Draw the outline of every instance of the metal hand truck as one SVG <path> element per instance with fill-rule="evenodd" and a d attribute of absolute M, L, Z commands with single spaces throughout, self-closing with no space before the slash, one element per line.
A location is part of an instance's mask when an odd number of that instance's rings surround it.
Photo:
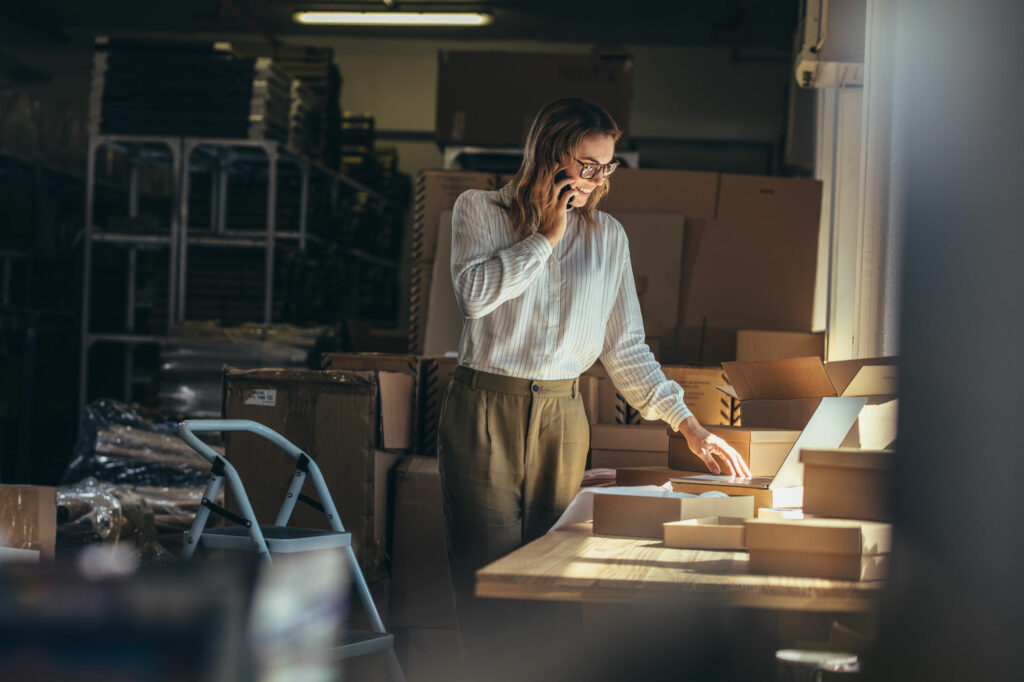
<path fill-rule="evenodd" d="M 388 670 L 394 681 L 406 682 L 394 651 L 394 636 L 386 631 L 351 546 L 351 534 L 345 530 L 321 472 L 311 457 L 272 429 L 251 420 L 186 420 L 179 425 L 178 432 L 182 439 L 212 464 L 211 477 L 190 530 L 185 532 L 183 559 L 190 559 L 201 541 L 205 548 L 256 551 L 260 558 L 270 562 L 271 555 L 315 550 L 339 548 L 344 552 L 356 590 L 370 621 L 372 631 L 346 630 L 337 654 L 340 660 L 386 650 Z M 281 448 L 297 462 L 295 473 L 273 525 L 259 525 L 237 470 L 228 461 L 196 436 L 200 432 L 246 432 L 262 437 Z M 331 530 L 291 528 L 287 525 L 296 504 L 300 499 L 322 510 L 327 517 Z M 215 501 L 226 480 L 239 507 L 240 516 L 217 505 Z M 205 528 L 212 511 L 239 525 L 220 528 Z M 300 492 L 308 475 L 319 501 L 308 498 Z"/>

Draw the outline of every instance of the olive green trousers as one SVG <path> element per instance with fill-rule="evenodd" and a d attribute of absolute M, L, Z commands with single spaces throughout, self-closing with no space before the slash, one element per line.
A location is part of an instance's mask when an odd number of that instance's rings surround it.
<path fill-rule="evenodd" d="M 439 425 L 438 452 L 446 527 L 447 550 L 463 656 L 470 679 L 498 679 L 503 673 L 515 680 L 515 666 L 538 633 L 554 625 L 544 606 L 474 597 L 475 571 L 545 533 L 577 494 L 584 472 L 589 443 L 589 426 L 576 380 L 532 381 L 494 375 L 458 366 L 444 398 Z"/>

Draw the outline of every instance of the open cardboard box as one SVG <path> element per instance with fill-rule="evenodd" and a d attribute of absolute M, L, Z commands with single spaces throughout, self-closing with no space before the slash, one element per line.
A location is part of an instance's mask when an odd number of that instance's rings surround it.
<path fill-rule="evenodd" d="M 805 449 L 801 454 L 801 460 L 804 465 L 804 509 L 807 513 L 825 517 L 885 521 L 889 519 L 889 474 L 895 454 L 891 451 L 876 451 L 843 448 L 839 449 Z"/>
<path fill-rule="evenodd" d="M 897 391 L 898 370 L 895 358 L 880 358 L 824 363 L 817 356 L 764 361 L 723 363 L 723 369 L 730 385 L 718 387 L 722 392 L 740 401 L 742 424 L 748 426 L 791 429 L 803 429 L 824 397 L 868 397 L 872 403 L 890 403 Z"/>
<path fill-rule="evenodd" d="M 745 530 L 744 523 L 745 519 L 740 517 L 716 516 L 669 522 L 663 525 L 665 546 L 670 548 L 739 551 L 745 550 L 744 534 Z"/>
<path fill-rule="evenodd" d="M 892 526 L 884 523 L 834 519 L 775 520 L 763 519 L 746 520 L 746 543 L 750 556 L 750 572 L 846 580 L 872 580 L 884 578 L 888 567 L 888 557 L 892 542 Z"/>
<path fill-rule="evenodd" d="M 799 435 L 799 430 L 780 429 L 740 426 L 706 426 L 708 431 L 722 438 L 740 454 L 750 469 L 752 476 L 772 476 L 777 472 Z M 680 433 L 669 433 L 668 462 L 670 468 L 689 471 L 706 472 L 707 468 L 703 460 L 691 451 L 686 440 Z"/>
<path fill-rule="evenodd" d="M 686 497 L 668 492 L 660 492 L 652 495 L 632 494 L 619 494 L 595 490 L 593 498 L 593 533 L 600 534 L 663 539 L 663 525 L 668 522 L 711 516 L 725 516 L 752 518 L 754 506 L 752 497 Z"/>
<path fill-rule="evenodd" d="M 754 495 L 755 507 L 790 508 L 801 507 L 803 494 L 803 465 L 800 460 L 800 451 L 805 448 L 835 448 L 841 443 L 851 428 L 867 399 L 862 397 L 829 397 L 820 399 L 819 405 L 775 474 L 769 477 L 757 477 L 746 479 L 720 475 L 701 475 L 672 479 L 673 490 L 698 494 L 711 490 L 718 490 L 729 495 Z"/>

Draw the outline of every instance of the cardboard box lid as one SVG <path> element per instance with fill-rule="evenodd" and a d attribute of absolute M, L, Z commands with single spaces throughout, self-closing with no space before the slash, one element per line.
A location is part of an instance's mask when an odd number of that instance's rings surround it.
<path fill-rule="evenodd" d="M 836 396 L 837 394 L 820 358 L 816 357 L 807 357 L 776 360 L 745 362 L 724 362 L 723 368 L 736 396 L 741 400 L 758 399 L 787 399 Z"/>
<path fill-rule="evenodd" d="M 707 430 L 714 434 L 719 436 L 728 441 L 733 441 L 751 443 L 794 443 L 800 435 L 800 430 L 779 429 L 760 427 L 728 426 L 706 426 Z"/>
<path fill-rule="evenodd" d="M 823 363 L 819 357 L 808 357 L 748 362 L 725 362 L 722 367 L 733 389 L 721 389 L 726 393 L 741 400 L 760 399 L 795 399 L 836 396 L 851 397 L 893 395 L 897 388 L 897 368 L 894 358 L 877 358 Z"/>
<path fill-rule="evenodd" d="M 877 396 L 896 395 L 898 391 L 898 357 L 879 357 L 873 358 L 827 362 L 824 367 L 838 395 L 847 396 Z"/>
<path fill-rule="evenodd" d="M 663 424 L 655 424 L 651 425 L 641 424 L 634 425 L 612 424 L 596 424 L 591 426 L 591 434 L 590 445 L 592 449 L 647 451 L 667 452 L 669 441 L 668 428 Z"/>
<path fill-rule="evenodd" d="M 881 522 L 815 518 L 798 520 L 776 519 L 751 519 L 746 522 L 746 540 L 748 549 L 829 554 L 866 555 L 884 554 L 891 552 L 892 526 Z"/>
<path fill-rule="evenodd" d="M 801 453 L 801 461 L 806 465 L 855 469 L 888 470 L 892 467 L 894 451 L 890 450 L 863 450 L 852 448 L 839 448 L 835 449 L 804 449 Z"/>

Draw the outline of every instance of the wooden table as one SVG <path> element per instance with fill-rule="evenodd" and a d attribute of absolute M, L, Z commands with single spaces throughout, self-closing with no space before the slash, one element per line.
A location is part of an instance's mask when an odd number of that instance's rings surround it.
<path fill-rule="evenodd" d="M 666 548 L 660 540 L 592 535 L 591 524 L 586 523 L 551 532 L 477 571 L 476 593 L 480 597 L 580 602 L 633 603 L 646 601 L 687 600 L 704 605 L 807 611 L 856 612 L 874 610 L 884 585 L 883 581 L 860 582 L 748 574 L 746 552 L 687 550 Z"/>

